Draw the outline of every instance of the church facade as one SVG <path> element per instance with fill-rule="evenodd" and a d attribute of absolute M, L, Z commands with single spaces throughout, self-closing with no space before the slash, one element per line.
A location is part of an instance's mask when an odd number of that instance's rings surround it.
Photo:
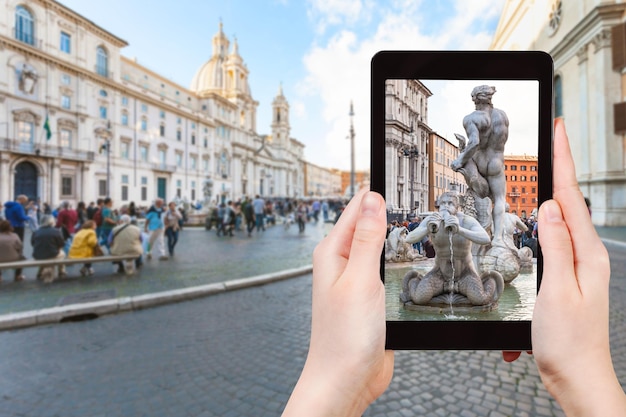
<path fill-rule="evenodd" d="M 73 203 L 111 196 L 116 207 L 133 201 L 138 205 L 148 205 L 158 196 L 168 201 L 219 202 L 255 195 L 295 198 L 304 196 L 304 144 L 290 136 L 289 104 L 280 86 L 271 105 L 273 110 L 269 134 L 258 134 L 256 114 L 259 103 L 252 96 L 248 82 L 249 72 L 238 50 L 237 41 L 232 42 L 225 36 L 221 25 L 212 40 L 213 54 L 197 72 L 188 89 L 122 55 L 121 50 L 129 43 L 53 0 L 25 1 L 1 0 L 3 9 L 9 12 L 0 15 L 0 97 L 0 202 L 10 200 L 19 194 L 26 194 L 30 199 L 55 204 L 65 200 Z"/>
<path fill-rule="evenodd" d="M 593 223 L 602 226 L 626 225 L 626 200 L 624 190 L 626 186 L 626 105 L 625 101 L 626 73 L 626 3 L 595 0 L 568 1 L 564 0 L 507 0 L 504 7 L 491 47 L 496 50 L 542 50 L 548 52 L 554 60 L 555 116 L 564 118 L 576 167 L 578 181 L 584 195 L 590 199 Z"/>

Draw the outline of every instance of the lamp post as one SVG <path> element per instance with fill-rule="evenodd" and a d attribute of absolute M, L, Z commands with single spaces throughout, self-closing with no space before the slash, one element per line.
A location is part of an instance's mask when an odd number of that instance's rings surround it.
<path fill-rule="evenodd" d="M 351 100 L 350 106 L 350 110 L 349 114 L 350 118 L 350 133 L 349 138 L 351 142 L 351 161 L 350 184 L 350 197 L 352 198 L 355 193 L 355 152 L 354 145 L 355 133 L 353 123 L 354 110 L 353 109 L 353 103 Z"/>
<path fill-rule="evenodd" d="M 110 198 L 110 156 L 111 134 L 111 124 L 109 120 L 103 134 L 104 143 L 100 148 L 100 152 L 106 149 L 106 156 L 107 160 L 106 165 L 106 196 Z"/>

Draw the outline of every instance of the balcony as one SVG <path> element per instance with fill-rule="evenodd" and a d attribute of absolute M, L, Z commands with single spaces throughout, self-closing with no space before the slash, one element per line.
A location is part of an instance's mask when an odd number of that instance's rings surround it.
<path fill-rule="evenodd" d="M 15 27 L 13 29 L 14 37 L 15 39 L 31 46 L 35 48 L 42 49 L 42 39 L 36 39 L 33 34 L 29 31 L 24 29 L 20 29 Z"/>
<path fill-rule="evenodd" d="M 29 155 L 47 158 L 59 158 L 67 160 L 94 162 L 94 152 L 68 148 L 54 145 L 44 144 L 37 144 L 5 138 L 6 139 L 0 139 L 0 151 L 8 151 L 16 154 Z"/>
<path fill-rule="evenodd" d="M 153 163 L 151 164 L 152 170 L 156 171 L 172 173 L 176 171 L 177 167 L 176 165 L 170 165 L 162 163 Z"/>

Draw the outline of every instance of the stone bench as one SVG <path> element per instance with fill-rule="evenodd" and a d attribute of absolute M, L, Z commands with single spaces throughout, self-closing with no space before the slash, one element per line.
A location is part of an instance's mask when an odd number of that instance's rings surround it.
<path fill-rule="evenodd" d="M 104 256 L 75 259 L 66 258 L 62 259 L 47 259 L 43 260 L 29 259 L 17 261 L 0 263 L 0 274 L 2 270 L 22 268 L 21 269 L 32 267 L 56 267 L 62 265 L 69 265 L 91 263 L 112 262 L 120 262 L 134 260 L 138 257 L 134 255 L 119 255 L 117 256 L 109 255 Z"/>

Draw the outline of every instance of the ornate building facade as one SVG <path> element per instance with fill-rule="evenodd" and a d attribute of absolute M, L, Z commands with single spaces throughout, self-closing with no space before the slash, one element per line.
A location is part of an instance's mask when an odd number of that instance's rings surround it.
<path fill-rule="evenodd" d="M 236 39 L 231 45 L 221 26 L 212 40 L 213 55 L 197 72 L 188 89 L 120 54 L 127 42 L 53 0 L 1 0 L 4 13 L 0 14 L 0 96 L 0 202 L 24 193 L 32 199 L 56 204 L 65 199 L 73 203 L 111 196 L 117 206 L 132 201 L 139 205 L 147 205 L 157 197 L 195 201 L 222 201 L 258 194 L 268 197 L 298 197 L 304 195 L 304 145 L 290 136 L 289 105 L 280 87 L 272 104 L 271 133 L 263 135 L 258 133 L 256 115 L 258 103 L 252 96 L 248 82 L 249 71 L 239 53 Z"/>
<path fill-rule="evenodd" d="M 593 207 L 592 220 L 596 225 L 607 226 L 626 225 L 626 200 L 624 190 L 626 186 L 626 77 L 624 73 L 626 66 L 626 31 L 624 27 L 626 19 L 626 3 L 615 1 L 589 0 L 570 1 L 564 0 L 508 0 L 505 5 L 491 47 L 498 50 L 544 50 L 554 58 L 555 72 L 554 84 L 555 96 L 555 116 L 564 118 L 576 167 L 578 180 L 583 194 L 590 199 Z"/>
<path fill-rule="evenodd" d="M 428 137 L 431 131 L 427 124 L 428 107 L 427 103 L 428 97 L 432 96 L 432 92 L 418 80 L 393 79 L 386 81 L 385 88 L 385 187 L 387 210 L 391 213 L 407 215 L 416 214 L 429 206 L 429 186 L 428 173 L 430 165 L 427 150 Z"/>

